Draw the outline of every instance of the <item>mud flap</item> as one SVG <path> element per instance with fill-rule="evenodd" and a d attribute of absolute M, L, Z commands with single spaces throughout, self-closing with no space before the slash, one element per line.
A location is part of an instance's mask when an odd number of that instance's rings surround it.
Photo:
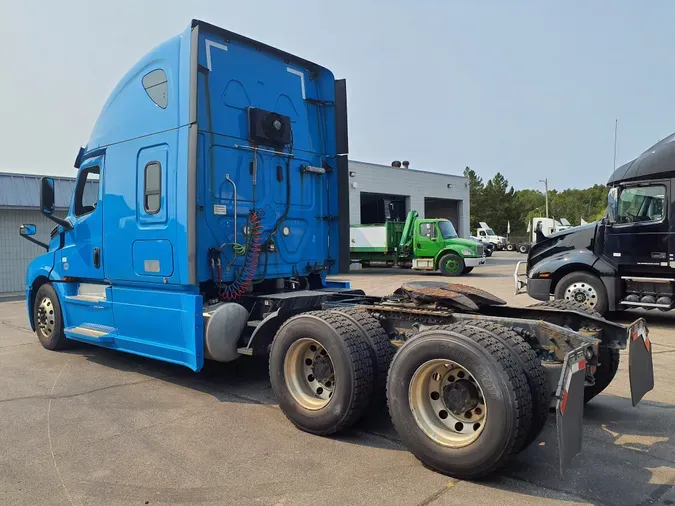
<path fill-rule="evenodd" d="M 632 405 L 636 406 L 644 396 L 647 393 L 653 389 L 654 385 L 654 377 L 651 345 L 645 320 L 641 318 L 633 323 L 629 328 L 630 347 L 629 348 L 629 374 Z"/>
<path fill-rule="evenodd" d="M 557 392 L 558 402 L 556 410 L 556 416 L 560 469 L 561 475 L 576 455 L 581 452 L 583 428 L 583 414 L 586 365 L 584 354 L 585 346 L 569 352 L 565 357 L 564 365 Z"/>

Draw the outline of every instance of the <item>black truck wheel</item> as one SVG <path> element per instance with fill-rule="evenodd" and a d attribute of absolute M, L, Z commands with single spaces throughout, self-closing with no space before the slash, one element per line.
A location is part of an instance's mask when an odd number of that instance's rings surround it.
<path fill-rule="evenodd" d="M 58 296 L 55 290 L 51 284 L 47 283 L 39 287 L 36 294 L 33 306 L 33 319 L 37 336 L 40 342 L 44 348 L 54 351 L 64 349 L 68 347 L 70 343 L 67 339 L 64 333 L 64 326 L 61 308 Z"/>
<path fill-rule="evenodd" d="M 530 246 L 527 244 L 519 244 L 517 247 L 519 253 L 523 254 L 527 254 L 529 252 Z"/>
<path fill-rule="evenodd" d="M 283 324 L 277 333 L 271 346 L 269 364 L 271 385 L 281 409 L 290 421 L 300 429 L 318 435 L 330 435 L 351 426 L 362 417 L 371 400 L 373 384 L 373 362 L 369 346 L 358 327 L 347 317 L 334 312 L 316 311 L 295 316 Z"/>
<path fill-rule="evenodd" d="M 574 272 L 564 276 L 556 285 L 554 293 L 555 299 L 576 302 L 596 311 L 602 315 L 606 313 L 608 309 L 608 299 L 605 287 L 600 279 L 593 274 L 586 272 Z"/>
<path fill-rule="evenodd" d="M 439 472 L 462 478 L 476 478 L 490 473 L 502 466 L 517 450 L 517 444 L 529 430 L 531 422 L 531 397 L 523 372 L 503 343 L 481 330 L 457 324 L 425 330 L 403 344 L 394 358 L 389 371 L 387 394 L 390 416 L 399 435 L 406 446 L 420 461 Z"/>
<path fill-rule="evenodd" d="M 607 388 L 617 373 L 620 360 L 620 353 L 617 349 L 600 346 L 598 353 L 598 366 L 594 374 L 595 384 L 591 386 L 587 386 L 584 391 L 584 402 L 586 403 Z M 530 307 L 549 307 L 562 310 L 570 310 L 575 311 L 599 318 L 603 318 L 599 312 L 581 303 L 567 300 L 554 300 L 535 304 Z"/>
<path fill-rule="evenodd" d="M 458 276 L 462 275 L 465 268 L 465 264 L 463 259 L 459 255 L 455 253 L 448 253 L 441 258 L 439 262 L 439 268 L 442 274 L 446 276 Z"/>
<path fill-rule="evenodd" d="M 514 251 L 515 249 L 515 245 L 510 243 L 506 245 L 506 250 L 509 251 Z"/>
<path fill-rule="evenodd" d="M 359 329 L 363 338 L 365 339 L 369 346 L 373 364 L 373 401 L 381 406 L 386 399 L 386 385 L 388 372 L 391 361 L 397 350 L 397 348 L 393 345 L 386 332 L 378 320 L 373 315 L 361 310 L 350 308 L 338 308 L 337 312 L 351 320 Z"/>
<path fill-rule="evenodd" d="M 525 437 L 520 450 L 527 448 L 538 437 L 545 425 L 548 418 L 551 398 L 546 375 L 541 363 L 533 349 L 522 337 L 512 330 L 502 325 L 487 321 L 466 322 L 469 327 L 481 329 L 491 336 L 500 340 L 509 350 L 522 369 L 528 384 L 532 400 L 532 423 L 529 431 Z"/>

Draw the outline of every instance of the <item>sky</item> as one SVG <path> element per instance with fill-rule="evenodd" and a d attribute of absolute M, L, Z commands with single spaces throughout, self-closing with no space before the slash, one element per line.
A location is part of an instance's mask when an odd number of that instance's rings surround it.
<path fill-rule="evenodd" d="M 672 61 L 675 50 L 675 3 L 667 0 L 528 1 L 374 0 L 321 2 L 300 0 L 219 1 L 133 0 L 61 1 L 0 0 L 0 167 L 2 171 L 74 176 L 73 162 L 80 146 L 85 145 L 99 112 L 118 80 L 149 50 L 185 29 L 193 17 L 235 31 L 321 64 L 347 80 L 350 148 L 351 159 L 389 165 L 392 160 L 410 160 L 410 167 L 458 175 L 468 165 L 486 180 L 500 171 L 515 188 L 544 188 L 538 181 L 547 177 L 550 189 L 580 188 L 607 181 L 613 169 L 615 122 L 618 118 L 616 166 L 631 160 L 660 139 L 675 131 L 675 66 Z"/>

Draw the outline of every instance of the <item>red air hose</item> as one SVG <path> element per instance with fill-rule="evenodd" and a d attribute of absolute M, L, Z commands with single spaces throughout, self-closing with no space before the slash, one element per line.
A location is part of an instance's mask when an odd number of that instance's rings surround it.
<path fill-rule="evenodd" d="M 260 255 L 262 244 L 262 236 L 263 228 L 258 215 L 255 210 L 251 210 L 248 217 L 248 229 L 247 248 L 244 260 L 244 264 L 236 278 L 232 283 L 228 284 L 221 289 L 220 294 L 221 299 L 228 300 L 236 300 L 247 291 L 253 280 L 259 263 Z"/>

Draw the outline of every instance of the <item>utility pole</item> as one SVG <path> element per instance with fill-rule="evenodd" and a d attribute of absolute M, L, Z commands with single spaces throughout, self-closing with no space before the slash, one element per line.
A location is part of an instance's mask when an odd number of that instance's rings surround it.
<path fill-rule="evenodd" d="M 618 123 L 618 119 L 615 119 L 615 123 L 614 142 L 614 159 L 613 170 L 616 170 L 616 163 L 617 147 L 617 143 Z"/>
<path fill-rule="evenodd" d="M 548 189 L 547 178 L 544 179 L 539 181 L 545 184 L 545 202 L 546 214 L 546 218 L 550 217 L 549 216 L 549 212 L 548 193 Z"/>

